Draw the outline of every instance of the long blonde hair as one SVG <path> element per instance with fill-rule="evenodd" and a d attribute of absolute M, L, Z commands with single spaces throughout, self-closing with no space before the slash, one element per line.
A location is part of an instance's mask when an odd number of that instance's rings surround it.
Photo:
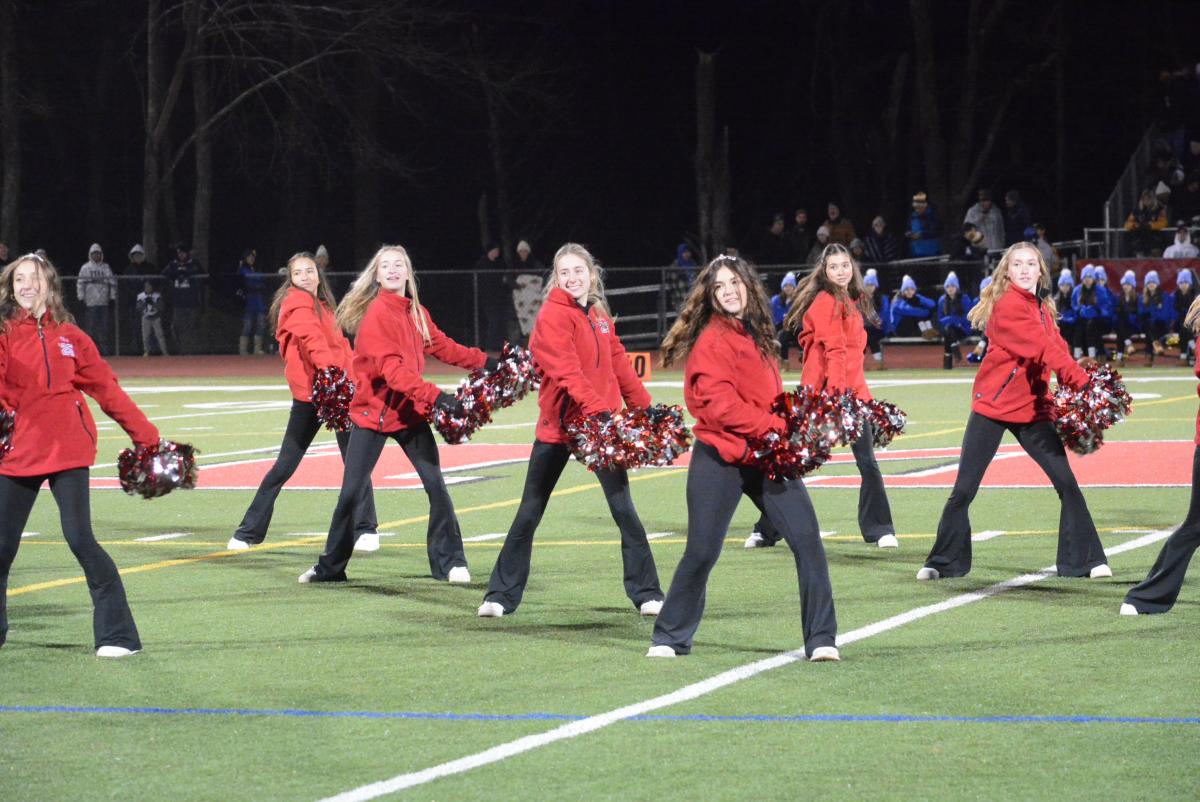
<path fill-rule="evenodd" d="M 411 299 L 410 315 L 425 344 L 431 344 L 431 336 L 424 313 L 419 301 L 418 288 L 411 260 L 407 252 L 402 246 L 385 244 L 374 254 L 337 307 L 336 319 L 341 328 L 353 335 L 358 329 L 369 305 L 379 295 L 380 285 L 376 276 L 381 257 L 385 252 L 392 251 L 399 253 L 407 269 L 405 295 Z"/>
<path fill-rule="evenodd" d="M 313 311 L 320 318 L 327 312 L 332 313 L 337 305 L 330 285 L 323 269 L 316 264 L 314 256 L 310 252 L 302 251 L 292 255 L 286 263 L 284 279 L 274 295 L 268 313 L 268 321 L 273 331 L 277 328 L 280 311 L 284 300 L 292 288 L 301 289 L 292 283 L 291 268 L 296 261 L 303 258 L 313 261 L 318 273 L 319 283 L 313 301 Z"/>
<path fill-rule="evenodd" d="M 583 245 L 569 242 L 560 247 L 553 256 L 551 271 L 544 290 L 543 300 L 548 296 L 551 290 L 560 287 L 557 276 L 557 267 L 560 259 L 568 255 L 574 255 L 583 260 L 589 269 L 590 283 L 587 299 L 588 303 L 598 309 L 603 315 L 611 320 L 613 316 L 605 295 L 603 268 Z"/>
<path fill-rule="evenodd" d="M 992 273 L 992 283 L 982 290 L 978 303 L 967 313 L 968 320 L 976 330 L 983 331 L 991 315 L 996 302 L 1008 290 L 1011 283 L 1008 275 L 1011 258 L 1014 252 L 1021 249 L 1029 249 L 1036 255 L 1039 264 L 1038 295 L 1043 307 L 1052 319 L 1057 313 L 1051 290 L 1052 284 L 1049 268 L 1040 251 L 1032 243 L 1021 241 L 1008 247 Z"/>
<path fill-rule="evenodd" d="M 5 266 L 0 274 L 0 329 L 6 328 L 9 321 L 15 319 L 23 309 L 15 298 L 14 284 L 16 268 L 24 262 L 32 262 L 37 266 L 41 280 L 47 286 L 46 309 L 56 323 L 75 323 L 74 318 L 64 305 L 61 280 L 54 265 L 47 258 L 31 253 L 19 257 Z"/>
<path fill-rule="evenodd" d="M 1192 302 L 1187 311 L 1184 318 L 1184 325 L 1190 328 L 1194 331 L 1200 330 L 1200 295 L 1197 295 L 1197 298 Z"/>

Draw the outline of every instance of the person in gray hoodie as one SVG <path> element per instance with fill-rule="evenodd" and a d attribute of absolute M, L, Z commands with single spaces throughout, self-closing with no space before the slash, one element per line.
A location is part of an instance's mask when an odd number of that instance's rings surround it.
<path fill-rule="evenodd" d="M 85 305 L 84 329 L 95 342 L 101 355 L 111 355 L 112 325 L 110 310 L 111 304 L 116 300 L 117 282 L 109 265 L 105 262 L 102 249 L 99 244 L 91 244 L 88 255 L 88 261 L 81 266 L 77 283 L 77 296 Z"/>

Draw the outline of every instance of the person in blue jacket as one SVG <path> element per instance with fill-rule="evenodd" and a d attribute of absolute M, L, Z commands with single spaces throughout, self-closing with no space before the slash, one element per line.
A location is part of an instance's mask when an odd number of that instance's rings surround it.
<path fill-rule="evenodd" d="M 899 336 L 920 336 L 926 339 L 935 339 L 939 334 L 933 323 L 936 305 L 933 300 L 918 294 L 916 284 L 910 275 L 904 275 L 899 290 L 893 298 L 891 304 L 891 317 L 893 330 Z"/>
<path fill-rule="evenodd" d="M 960 349 L 960 341 L 968 335 L 972 327 L 966 316 L 975 303 L 968 295 L 961 291 L 960 281 L 954 271 L 949 271 L 943 282 L 943 294 L 938 300 L 936 314 L 944 341 L 945 353 L 957 362 L 962 360 L 963 356 Z"/>
<path fill-rule="evenodd" d="M 1073 275 L 1069 268 L 1064 268 L 1060 273 L 1058 281 L 1058 290 L 1053 299 L 1058 312 L 1058 326 L 1060 334 L 1066 343 L 1070 344 L 1074 343 L 1077 316 L 1072 304 L 1073 294 L 1075 283 Z"/>
<path fill-rule="evenodd" d="M 239 354 L 244 356 L 250 353 L 251 341 L 254 354 L 263 354 L 264 339 L 266 328 L 267 305 L 265 299 L 265 277 L 256 266 L 256 251 L 248 248 L 242 255 L 237 271 L 241 284 L 238 292 L 244 303 L 242 332 L 239 341 Z"/>
<path fill-rule="evenodd" d="M 1158 272 L 1150 269 L 1145 276 L 1140 311 L 1143 327 L 1147 340 L 1147 354 L 1152 365 L 1155 356 L 1163 354 L 1165 347 L 1165 339 L 1175 317 L 1173 297 L 1162 289 Z"/>
<path fill-rule="evenodd" d="M 1103 314 L 1107 327 L 1104 332 L 1114 330 L 1116 322 L 1115 306 L 1116 302 L 1116 294 L 1109 288 L 1106 270 L 1102 265 L 1095 265 L 1095 282 L 1102 300 Z"/>
<path fill-rule="evenodd" d="M 872 303 L 878 314 L 879 320 L 877 325 L 864 318 L 864 327 L 867 333 L 868 347 L 871 353 L 877 369 L 883 369 L 882 339 L 892 333 L 891 318 L 891 306 L 888 297 L 879 291 L 879 279 L 875 268 L 869 268 L 863 276 L 863 290 L 871 297 Z"/>
<path fill-rule="evenodd" d="M 1142 317 L 1141 300 L 1137 291 L 1137 278 L 1133 270 L 1127 270 L 1120 280 L 1120 292 L 1114 298 L 1114 316 L 1117 339 L 1117 362 L 1123 362 L 1125 358 L 1135 353 L 1135 347 L 1132 341 L 1133 336 L 1144 331 Z"/>
<path fill-rule="evenodd" d="M 1072 297 L 1072 306 L 1077 318 L 1074 345 L 1074 355 L 1077 360 L 1086 352 L 1087 357 L 1096 358 L 1098 354 L 1103 355 L 1103 336 L 1107 329 L 1107 303 L 1104 291 L 1096 285 L 1096 267 L 1088 263 L 1081 272 L 1079 285 L 1075 287 Z"/>
<path fill-rule="evenodd" d="M 1197 296 L 1193 274 L 1188 268 L 1183 268 L 1176 274 L 1176 289 L 1173 294 L 1175 317 L 1174 329 L 1177 333 L 1179 338 L 1179 360 L 1190 366 L 1195 364 L 1194 353 L 1195 341 L 1192 330 L 1184 324 L 1186 313 Z"/>
<path fill-rule="evenodd" d="M 917 258 L 936 256 L 941 253 L 941 225 L 940 220 L 934 208 L 929 202 L 925 192 L 918 192 L 913 196 L 912 205 L 913 211 L 910 216 L 907 230 L 904 235 L 908 241 L 908 252 L 910 257 Z"/>
<path fill-rule="evenodd" d="M 787 371 L 790 350 L 793 345 L 797 345 L 796 334 L 783 326 L 784 319 L 791 305 L 797 282 L 795 272 L 788 271 L 781 281 L 779 293 L 771 297 L 770 304 L 773 320 L 777 333 L 777 338 L 780 344 L 780 356 L 783 369 Z"/>
<path fill-rule="evenodd" d="M 967 357 L 967 361 L 973 364 L 979 364 L 986 354 L 988 346 L 988 340 L 986 327 L 982 331 L 975 329 L 972 331 L 978 336 L 979 340 L 972 353 Z M 982 297 L 983 290 L 992 283 L 992 276 L 986 275 L 981 281 L 979 287 L 978 297 Z"/>

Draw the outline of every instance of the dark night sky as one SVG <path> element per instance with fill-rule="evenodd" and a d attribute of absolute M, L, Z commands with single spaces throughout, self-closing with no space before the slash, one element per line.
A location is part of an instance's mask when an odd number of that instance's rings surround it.
<path fill-rule="evenodd" d="M 480 6 L 494 13 L 500 7 L 527 20 L 497 33 L 560 67 L 557 102 L 543 117 L 549 130 L 528 138 L 519 126 L 511 143 L 516 178 L 554 212 L 541 215 L 534 253 L 545 260 L 567 238 L 586 242 L 609 264 L 663 264 L 696 219 L 692 167 L 696 49 L 717 49 L 718 115 L 731 133 L 735 239 L 749 243 L 773 212 L 801 205 L 820 210 L 836 191 L 824 120 L 826 81 L 810 93 L 818 4 L 803 2 L 705 4 L 654 0 L 545 2 Z M 118 50 L 127 49 L 139 21 L 136 6 L 123 17 L 104 3 L 53 3 L 32 12 L 36 30 L 25 32 L 25 56 L 44 55 L 28 66 L 24 88 L 37 111 L 25 120 L 21 248 L 46 247 L 71 273 L 84 261 L 88 243 L 101 240 L 115 265 L 138 238 L 141 146 L 136 54 L 117 54 L 111 97 L 90 117 L 87 96 L 102 26 L 118 32 Z M 1081 226 L 1098 224 L 1101 205 L 1161 101 L 1157 71 L 1197 60 L 1200 2 L 1158 2 L 1133 8 L 1124 2 L 1068 2 L 1068 206 L 1061 220 L 1052 219 L 1054 91 L 1049 74 L 1018 98 L 982 181 L 996 191 L 1019 187 L 1057 238 L 1077 237 Z M 477 198 L 490 181 L 480 105 L 415 77 L 403 86 L 404 101 L 385 114 L 386 142 L 413 167 L 411 176 L 384 180 L 381 239 L 408 244 L 419 268 L 469 267 L 478 255 Z M 258 145 L 253 117 L 222 133 L 251 143 L 247 148 L 220 147 L 211 261 L 214 270 L 232 270 L 243 247 L 255 246 L 271 261 L 287 255 L 273 252 L 281 203 L 265 136 Z M 350 267 L 350 171 L 335 153 L 323 169 L 308 164 L 317 197 L 303 223 L 303 248 L 326 242 L 338 267 Z M 852 46 L 838 50 L 836 61 L 878 58 L 876 85 L 885 87 L 891 76 L 886 54 L 910 45 L 907 2 L 855 2 Z M 1011 63 L 1045 57 L 1021 31 L 1037 29 L 1049 3 L 1012 0 L 1003 58 L 989 59 L 982 78 L 994 88 L 1011 79 Z M 915 185 L 883 198 L 864 188 L 842 203 L 861 232 L 880 211 L 897 226 Z M 102 141 L 105 231 L 88 230 L 88 136 Z M 960 47 L 964 3 L 945 1 L 938 55 L 949 65 Z M 854 106 L 864 125 L 879 117 L 882 94 L 864 93 Z M 901 174 L 921 175 L 920 153 L 909 149 Z M 950 96 L 956 76 L 948 69 L 942 79 Z M 189 198 L 185 170 L 179 197 Z"/>

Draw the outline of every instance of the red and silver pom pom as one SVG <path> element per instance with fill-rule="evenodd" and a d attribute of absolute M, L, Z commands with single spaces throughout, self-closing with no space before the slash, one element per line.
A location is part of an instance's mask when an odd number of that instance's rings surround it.
<path fill-rule="evenodd" d="M 117 459 L 121 487 L 127 493 L 149 499 L 165 495 L 175 489 L 190 489 L 195 487 L 197 479 L 197 468 L 195 460 L 195 448 L 191 445 L 161 439 L 157 445 L 123 449 Z"/>
<path fill-rule="evenodd" d="M 649 466 L 667 466 L 691 447 L 692 435 L 683 420 L 682 407 L 657 404 L 646 408 L 633 408 L 606 416 L 580 416 L 567 423 L 566 429 L 571 438 L 569 445 L 575 457 L 591 471 L 610 470 L 629 470 Z"/>
<path fill-rule="evenodd" d="M 784 418 L 787 428 L 785 433 L 770 433 L 760 438 L 750 438 L 751 463 L 763 470 L 774 481 L 801 477 L 815 470 L 827 461 L 835 445 L 851 445 L 861 436 L 866 417 L 865 404 L 848 391 L 832 395 L 809 386 L 800 386 L 796 390 L 781 394 L 772 405 L 771 411 Z"/>
<path fill-rule="evenodd" d="M 1054 398 L 1055 427 L 1065 447 L 1080 455 L 1094 453 L 1103 443 L 1103 431 L 1115 424 L 1122 422 L 1131 411 L 1132 400 L 1119 374 L 1107 365 L 1096 365 L 1086 368 L 1090 378 L 1082 390 L 1074 390 L 1061 384 L 1057 389 Z"/>
<path fill-rule="evenodd" d="M 539 387 L 540 373 L 528 351 L 517 344 L 505 343 L 500 355 L 498 367 L 490 373 L 482 368 L 473 370 L 460 384 L 455 394 L 465 414 L 461 417 L 454 416 L 445 410 L 435 406 L 427 417 L 448 444 L 466 443 L 478 429 L 492 421 L 492 412 L 511 406 Z"/>
<path fill-rule="evenodd" d="M 906 423 L 907 417 L 906 413 L 894 404 L 877 399 L 865 403 L 865 414 L 867 422 L 872 426 L 874 447 L 882 449 L 887 447 L 896 436 L 903 433 Z"/>
<path fill-rule="evenodd" d="M 12 441 L 15 424 L 16 413 L 12 410 L 0 409 L 0 461 L 12 450 Z"/>
<path fill-rule="evenodd" d="M 351 425 L 349 408 L 356 389 L 353 381 L 340 367 L 333 366 L 316 371 L 314 376 L 311 400 L 316 409 L 317 419 L 332 431 L 348 431 Z"/>

